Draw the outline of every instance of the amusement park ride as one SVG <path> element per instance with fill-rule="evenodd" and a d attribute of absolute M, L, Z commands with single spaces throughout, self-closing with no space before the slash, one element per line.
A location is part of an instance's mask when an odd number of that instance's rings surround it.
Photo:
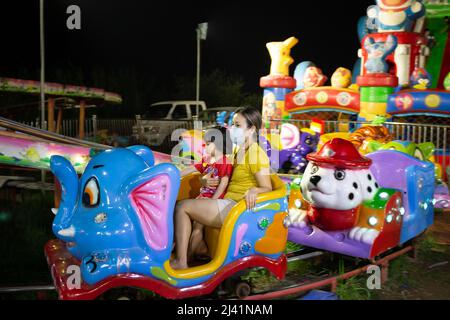
<path fill-rule="evenodd" d="M 54 217 L 53 230 L 57 239 L 48 241 L 44 251 L 60 299 L 92 299 L 115 287 L 136 287 L 150 290 L 166 298 L 184 298 L 209 294 L 223 281 L 250 268 L 264 267 L 280 280 L 287 270 L 286 244 L 288 240 L 306 247 L 357 258 L 386 267 L 389 260 L 412 249 L 410 243 L 433 223 L 434 208 L 450 208 L 450 196 L 445 184 L 445 169 L 448 164 L 448 146 L 439 151 L 439 165 L 434 153 L 435 146 L 427 142 L 397 141 L 388 129 L 395 117 L 426 115 L 450 120 L 449 66 L 450 46 L 446 29 L 446 44 L 439 43 L 432 49 L 425 30 L 429 19 L 435 31 L 440 16 L 450 11 L 449 3 L 435 5 L 413 0 L 386 1 L 377 0 L 358 24 L 361 47 L 358 53 L 359 59 L 353 71 L 341 67 L 331 76 L 331 86 L 324 86 L 328 78 L 311 62 L 302 62 L 295 67 L 294 77 L 289 76 L 289 66 L 294 62 L 289 51 L 299 41 L 293 37 L 281 42 L 271 42 L 266 45 L 272 61 L 269 75 L 261 78 L 260 85 L 264 90 L 262 113 L 265 129 L 261 142 L 273 162 L 272 169 L 280 171 L 271 175 L 273 191 L 259 195 L 255 210 L 247 210 L 243 200 L 236 204 L 227 217 L 221 229 L 206 228 L 205 235 L 211 258 L 210 262 L 183 270 L 173 270 L 169 263 L 174 239 L 173 212 L 177 200 L 196 197 L 199 186 L 198 176 L 192 175 L 180 179 L 179 171 L 169 156 L 153 152 L 143 145 L 93 152 L 84 146 L 58 152 L 58 146 L 49 145 L 47 164 L 62 186 L 62 196 Z M 186 134 L 183 154 L 194 159 L 201 157 L 202 133 L 192 131 Z M 359 119 L 352 131 L 324 133 L 324 120 L 345 120 L 350 122 L 351 117 Z M 335 286 L 337 277 L 319 283 L 296 287 L 257 297 L 273 298 L 329 284 Z M 20 138 L 1 134 L 0 138 L 12 148 L 29 148 L 13 139 Z M 434 81 L 428 71 L 429 57 L 433 57 L 432 75 L 444 89 L 431 89 Z M 81 283 L 71 281 L 70 265 L 81 273 Z M 297 128 L 295 120 L 312 119 L 310 128 Z M 82 157 L 83 164 L 73 158 L 75 153 Z"/>

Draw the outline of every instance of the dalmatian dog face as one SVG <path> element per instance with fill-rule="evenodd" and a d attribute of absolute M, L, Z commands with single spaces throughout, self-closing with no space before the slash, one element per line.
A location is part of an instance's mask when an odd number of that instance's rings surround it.
<path fill-rule="evenodd" d="M 360 174 L 361 170 L 351 170 L 339 168 L 326 167 L 322 167 L 313 162 L 309 162 L 302 179 L 301 184 L 301 188 L 303 197 L 314 206 L 318 208 L 328 208 L 338 210 L 347 210 L 355 208 L 360 205 L 364 198 L 364 194 L 360 180 Z"/>
<path fill-rule="evenodd" d="M 358 171 L 359 179 L 361 183 L 361 185 L 363 196 L 363 200 L 365 201 L 373 199 L 374 196 L 376 192 L 379 188 L 380 187 L 374 176 L 370 171 L 369 169 L 365 169 Z"/>

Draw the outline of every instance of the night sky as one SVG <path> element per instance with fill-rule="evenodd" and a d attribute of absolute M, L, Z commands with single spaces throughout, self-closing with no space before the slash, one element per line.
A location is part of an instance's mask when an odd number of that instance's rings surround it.
<path fill-rule="evenodd" d="M 297 63 L 307 60 L 315 62 L 329 78 L 336 68 L 342 66 L 351 69 L 357 58 L 358 43 L 356 25 L 358 18 L 364 15 L 368 6 L 374 4 L 374 0 L 323 1 L 270 1 L 278 5 L 272 5 L 268 2 L 193 1 L 95 0 L 46 0 L 45 14 L 46 34 L 46 61 L 49 68 L 70 64 L 81 67 L 85 73 L 89 73 L 89 69 L 98 66 L 108 69 L 123 67 L 135 67 L 141 74 L 151 75 L 163 81 L 173 74 L 195 77 L 196 63 L 196 24 L 205 21 L 209 22 L 208 39 L 202 42 L 202 74 L 218 68 L 243 77 L 248 91 L 259 92 L 259 77 L 269 74 L 270 60 L 264 43 L 271 41 L 281 41 L 293 35 L 300 40 L 291 53 L 295 61 L 291 68 L 291 74 Z M 39 0 L 3 1 L 0 16 L 2 39 L 0 54 L 0 77 L 18 77 L 20 70 L 35 70 L 37 81 L 39 64 Z M 66 7 L 75 3 L 81 7 L 81 30 L 67 30 L 66 25 Z"/>

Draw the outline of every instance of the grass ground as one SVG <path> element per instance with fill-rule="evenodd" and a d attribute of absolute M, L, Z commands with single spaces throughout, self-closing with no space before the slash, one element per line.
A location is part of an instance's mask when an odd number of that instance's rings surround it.
<path fill-rule="evenodd" d="M 2 256 L 0 260 L 0 285 L 20 285 L 34 283 L 50 283 L 51 281 L 46 261 L 43 252 L 44 244 L 53 237 L 51 229 L 53 217 L 54 217 L 50 210 L 53 205 L 53 196 L 51 193 L 31 192 L 24 191 L 24 202 L 18 202 L 6 201 L 3 197 L 0 203 L 0 252 Z"/>
<path fill-rule="evenodd" d="M 416 240 L 416 256 L 404 255 L 390 262 L 388 282 L 382 284 L 380 289 L 368 289 L 366 284 L 369 274 L 363 274 L 338 283 L 336 293 L 342 300 L 424 300 L 428 299 L 443 300 L 450 299 L 450 212 L 437 212 L 435 216 L 435 224 Z M 354 267 L 354 263 L 337 255 L 327 255 L 316 260 L 298 261 L 289 264 L 288 273 L 285 280 L 281 284 L 266 272 L 260 271 L 251 275 L 250 279 L 254 288 L 264 291 L 280 285 L 282 286 L 294 284 L 301 279 L 305 280 L 343 273 Z M 287 251 L 294 251 L 295 245 L 289 243 Z M 330 288 L 323 288 L 324 291 Z"/>
<path fill-rule="evenodd" d="M 435 224 L 416 240 L 416 253 L 415 257 L 404 255 L 392 261 L 389 267 L 389 278 L 387 282 L 382 285 L 380 290 L 369 290 L 366 285 L 367 275 L 365 274 L 348 280 L 339 284 L 336 292 L 341 299 L 358 300 L 363 299 L 396 300 L 446 300 L 450 299 L 450 212 L 437 212 L 435 216 Z"/>
<path fill-rule="evenodd" d="M 450 299 L 450 212 L 445 213 L 437 213 L 435 217 L 435 225 L 419 238 L 417 244 L 417 255 L 415 259 L 407 256 L 403 256 L 393 261 L 390 267 L 389 274 L 390 279 L 381 289 L 377 297 L 380 299 L 399 299 L 416 300 L 431 299 L 446 300 Z"/>

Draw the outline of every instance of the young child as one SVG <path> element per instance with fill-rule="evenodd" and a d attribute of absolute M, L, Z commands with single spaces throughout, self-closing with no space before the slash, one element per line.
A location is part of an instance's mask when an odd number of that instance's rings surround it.
<path fill-rule="evenodd" d="M 185 176 L 198 171 L 203 175 L 207 175 L 211 178 L 220 178 L 218 187 L 201 187 L 199 196 L 196 199 L 206 198 L 215 199 L 222 199 L 226 192 L 228 184 L 232 174 L 233 166 L 231 162 L 226 155 L 231 153 L 232 143 L 226 128 L 217 126 L 207 130 L 204 137 L 206 143 L 205 154 L 200 162 L 186 168 L 181 171 L 181 177 Z M 205 255 L 207 251 L 206 245 L 203 240 L 203 225 L 194 221 L 190 242 L 189 256 L 192 258 L 194 254 Z"/>

